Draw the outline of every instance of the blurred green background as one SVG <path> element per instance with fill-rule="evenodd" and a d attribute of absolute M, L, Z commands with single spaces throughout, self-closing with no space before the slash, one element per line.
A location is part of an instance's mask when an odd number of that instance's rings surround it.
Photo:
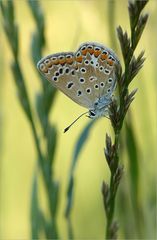
<path fill-rule="evenodd" d="M 0 137 L 0 239 L 13 239 L 30 238 L 30 209 L 33 173 L 36 166 L 36 152 L 30 127 L 18 100 L 12 74 L 10 69 L 10 65 L 13 58 L 0 20 Z M 144 222 L 143 232 L 146 239 L 155 238 L 156 175 L 156 91 L 156 82 L 157 70 L 156 66 L 157 56 L 156 44 L 157 30 L 156 19 L 157 7 L 156 0 L 148 2 L 145 10 L 150 16 L 136 53 L 145 50 L 146 61 L 143 68 L 131 85 L 131 89 L 138 88 L 138 92 L 130 109 L 131 115 L 130 119 L 135 135 L 137 146 L 139 170 L 139 198 Z M 114 29 L 119 25 L 128 31 L 129 25 L 127 6 L 127 1 L 89 1 L 47 0 L 39 2 L 44 12 L 45 22 L 46 47 L 44 51 L 44 55 L 65 51 L 75 51 L 81 43 L 88 41 L 96 41 L 114 49 L 117 53 L 120 59 L 122 59 L 118 42 Z M 75 170 L 74 203 L 72 210 L 72 222 L 74 235 L 76 239 L 86 238 L 91 239 L 103 239 L 105 230 L 105 217 L 101 192 L 102 180 L 109 180 L 109 171 L 104 156 L 103 150 L 105 143 L 105 136 L 106 132 L 112 135 L 112 130 L 108 119 L 100 118 L 93 127 L 89 138 L 79 156 L 79 160 Z M 89 120 L 84 116 L 67 134 L 63 134 L 63 129 L 85 110 L 58 91 L 49 120 L 56 125 L 58 132 L 58 142 L 55 156 L 54 169 L 55 178 L 60 182 L 60 189 L 59 208 L 57 220 L 60 239 L 67 239 L 67 223 L 64 215 L 66 204 L 66 195 L 70 166 L 76 142 L 80 133 Z M 32 34 L 35 28 L 35 24 L 27 1 L 21 0 L 14 1 L 15 9 L 15 16 L 19 29 L 20 62 L 26 81 L 26 86 L 33 106 L 36 93 L 40 90 L 41 86 L 37 72 L 32 63 L 30 46 Z M 130 223 L 134 222 L 132 214 L 133 210 L 129 185 L 128 156 L 127 158 L 125 133 L 123 130 L 122 147 L 123 154 L 121 160 L 125 167 L 124 175 L 118 191 L 127 197 L 122 199 L 124 205 L 128 204 L 126 212 L 122 218 L 123 212 L 117 200 L 117 206 L 116 218 L 120 224 L 119 236 L 124 239 L 127 234 L 133 239 L 136 234 Z M 46 211 L 47 204 L 41 178 L 40 185 L 40 199 L 42 207 Z M 124 231 L 123 225 L 127 226 Z"/>

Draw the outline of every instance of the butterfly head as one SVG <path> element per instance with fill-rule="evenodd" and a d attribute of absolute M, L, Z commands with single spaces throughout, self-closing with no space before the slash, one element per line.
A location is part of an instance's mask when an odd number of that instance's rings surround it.
<path fill-rule="evenodd" d="M 112 100 L 111 96 L 110 98 L 101 98 L 97 101 L 95 102 L 94 106 L 95 106 L 94 108 L 89 110 L 89 114 L 88 117 L 92 119 L 94 119 L 102 116 L 106 117 L 108 114 L 108 109 L 110 104 Z"/>

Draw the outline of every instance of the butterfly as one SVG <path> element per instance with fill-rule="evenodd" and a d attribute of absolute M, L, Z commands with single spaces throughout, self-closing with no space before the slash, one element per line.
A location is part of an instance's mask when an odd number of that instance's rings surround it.
<path fill-rule="evenodd" d="M 115 89 L 116 85 L 116 66 L 120 64 L 119 60 L 115 53 L 110 49 L 106 47 L 101 44 L 94 42 L 87 42 L 80 45 L 80 46 L 76 52 L 63 52 L 49 55 L 41 59 L 37 64 L 38 69 L 44 77 L 52 83 L 52 85 L 61 91 L 75 102 L 80 105 L 88 109 L 88 117 L 94 119 L 101 116 L 108 116 L 108 108 L 112 100 L 112 94 Z M 87 112 L 80 115 L 69 127 L 64 130 L 67 131 L 71 125 L 83 115 L 87 113 Z"/>

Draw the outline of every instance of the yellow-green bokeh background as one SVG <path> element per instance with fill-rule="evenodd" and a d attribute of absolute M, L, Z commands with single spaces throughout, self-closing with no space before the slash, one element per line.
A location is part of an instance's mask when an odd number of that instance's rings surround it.
<path fill-rule="evenodd" d="M 5 35 L 0 21 L 0 115 L 1 119 L 0 134 L 0 140 L 1 144 L 0 149 L 0 239 L 29 239 L 30 235 L 30 200 L 33 174 L 36 164 L 36 152 L 32 136 L 30 127 L 24 113 L 21 109 L 16 93 L 16 89 L 10 67 L 11 62 L 13 58 Z M 136 53 L 145 48 L 146 61 L 144 67 L 131 85 L 131 89 L 138 88 L 138 92 L 136 96 L 135 100 L 131 106 L 132 117 L 131 121 L 135 131 L 141 158 L 139 159 L 140 173 L 140 193 L 147 216 L 146 225 L 148 236 L 152 236 L 151 221 L 151 208 L 148 195 L 155 195 L 155 183 L 156 165 L 155 161 L 156 137 L 156 80 L 157 70 L 156 66 L 157 58 L 156 44 L 157 30 L 156 18 L 157 8 L 156 1 L 151 0 L 147 6 L 145 11 L 149 12 L 150 17 Z M 72 214 L 72 219 L 74 231 L 74 235 L 78 238 L 98 239 L 103 238 L 104 234 L 105 217 L 103 207 L 101 192 L 102 179 L 109 180 L 109 171 L 103 153 L 106 132 L 112 134 L 111 128 L 107 119 L 100 119 L 93 128 L 89 139 L 80 155 L 78 164 L 75 173 L 75 199 Z M 110 25 L 108 18 L 108 1 L 91 1 L 47 0 L 40 2 L 44 12 L 46 27 L 45 31 L 46 37 L 46 42 L 45 55 L 52 53 L 63 51 L 74 51 L 82 42 L 91 41 L 95 41 L 100 42 L 111 48 L 113 43 L 109 35 Z M 66 134 L 63 134 L 63 129 L 84 110 L 58 91 L 51 115 L 51 121 L 57 126 L 58 132 L 58 142 L 54 167 L 56 179 L 60 182 L 60 192 L 61 190 L 58 218 L 59 233 L 61 238 L 65 239 L 67 235 L 66 222 L 64 218 L 64 214 L 66 195 L 66 188 L 69 174 L 69 170 L 75 144 L 80 132 L 89 120 L 84 117 Z M 27 1 L 21 0 L 14 1 L 16 21 L 19 27 L 19 34 L 20 56 L 21 66 L 24 74 L 32 105 L 34 105 L 35 96 L 41 87 L 37 72 L 34 68 L 31 58 L 30 46 L 32 34 L 35 28 L 35 24 L 30 11 Z M 125 30 L 129 29 L 129 25 L 127 7 L 127 1 L 121 0 L 115 2 L 115 25 L 121 25 Z M 127 156 L 123 160 L 125 167 L 125 175 L 122 181 L 127 181 Z M 118 40 L 116 40 L 115 50 L 122 60 Z M 47 201 L 42 200 L 44 209 Z M 41 189 L 42 194 L 44 197 L 44 191 Z M 125 150 L 125 142 L 123 147 Z"/>

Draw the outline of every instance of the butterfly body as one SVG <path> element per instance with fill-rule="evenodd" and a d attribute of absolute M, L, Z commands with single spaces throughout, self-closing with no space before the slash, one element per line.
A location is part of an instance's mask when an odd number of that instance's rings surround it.
<path fill-rule="evenodd" d="M 89 118 L 96 118 L 102 116 L 106 116 L 108 113 L 108 107 L 112 100 L 112 94 L 115 88 L 116 84 L 116 75 L 115 73 L 116 65 L 120 64 L 118 59 L 114 52 L 110 49 L 105 47 L 101 44 L 91 42 L 82 44 L 76 52 L 64 52 L 50 55 L 42 59 L 38 62 L 37 67 L 42 74 L 52 83 L 52 85 L 60 90 L 75 102 L 89 110 Z"/>
<path fill-rule="evenodd" d="M 102 97 L 100 98 L 94 103 L 94 107 L 91 109 L 89 109 L 89 113 L 88 117 L 93 119 L 103 116 L 107 116 L 108 112 L 107 110 L 109 105 L 110 104 L 112 100 L 111 98 Z"/>

